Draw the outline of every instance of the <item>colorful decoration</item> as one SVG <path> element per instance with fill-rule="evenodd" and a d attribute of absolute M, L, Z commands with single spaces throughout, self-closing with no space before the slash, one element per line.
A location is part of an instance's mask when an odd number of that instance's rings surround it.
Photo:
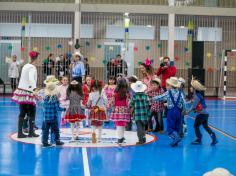
<path fill-rule="evenodd" d="M 207 58 L 211 58 L 212 56 L 212 55 L 209 51 L 207 54 Z"/>
<path fill-rule="evenodd" d="M 184 62 L 185 66 L 190 66 L 190 63 L 187 61 Z"/>
<path fill-rule="evenodd" d="M 187 52 L 190 50 L 188 48 L 184 48 L 184 51 Z"/>
<path fill-rule="evenodd" d="M 134 51 L 137 52 L 138 51 L 138 47 L 134 47 Z"/>
<path fill-rule="evenodd" d="M 23 47 L 21 47 L 21 52 L 24 52 L 26 49 Z"/>
<path fill-rule="evenodd" d="M 105 66 L 108 62 L 105 58 L 102 62 Z"/>
<path fill-rule="evenodd" d="M 149 51 L 151 47 L 150 46 L 146 46 L 145 48 L 148 52 Z"/>
<path fill-rule="evenodd" d="M 51 50 L 50 46 L 46 46 L 45 49 L 46 51 L 50 51 Z"/>
<path fill-rule="evenodd" d="M 211 73 L 215 70 L 211 67 L 209 67 L 207 70 L 208 73 Z"/>
<path fill-rule="evenodd" d="M 79 44 L 79 39 L 76 39 L 76 42 L 74 47 L 76 48 L 74 49 L 78 49 L 82 46 Z"/>
<path fill-rule="evenodd" d="M 8 44 L 8 50 L 12 50 L 13 48 L 14 47 L 10 44 L 9 46 Z"/>
<path fill-rule="evenodd" d="M 25 42 L 25 33 L 26 21 L 26 17 L 22 17 L 21 28 L 21 47 L 24 48 Z"/>
<path fill-rule="evenodd" d="M 181 60 L 180 59 L 180 57 L 179 56 L 175 56 L 174 60 L 177 61 Z"/>
<path fill-rule="evenodd" d="M 97 44 L 96 46 L 99 50 L 100 48 L 101 50 L 102 46 L 101 44 Z"/>
<path fill-rule="evenodd" d="M 70 59 L 72 58 L 72 53 L 67 53 L 66 56 L 69 60 Z"/>
<path fill-rule="evenodd" d="M 160 44 L 158 44 L 157 47 L 160 48 L 163 46 Z"/>
<path fill-rule="evenodd" d="M 235 52 L 230 52 L 230 56 L 232 57 L 235 56 Z"/>
<path fill-rule="evenodd" d="M 193 21 L 190 20 L 188 23 L 188 36 L 187 36 L 188 50 L 190 52 L 192 52 L 192 48 L 193 34 L 194 30 L 193 32 Z"/>
<path fill-rule="evenodd" d="M 231 71 L 236 71 L 236 67 L 232 66 L 230 70 Z"/>
<path fill-rule="evenodd" d="M 93 56 L 89 58 L 91 59 L 90 60 L 94 62 L 96 59 L 97 58 Z"/>
<path fill-rule="evenodd" d="M 60 49 L 62 48 L 62 44 L 57 44 L 57 48 Z"/>
<path fill-rule="evenodd" d="M 109 46 L 109 51 L 113 51 L 114 49 L 114 47 L 113 46 Z"/>
<path fill-rule="evenodd" d="M 128 45 L 129 33 L 129 29 L 130 19 L 127 13 L 126 15 L 125 13 L 124 18 L 124 29 L 125 33 L 124 40 L 126 52 L 128 49 Z"/>
<path fill-rule="evenodd" d="M 32 51 L 33 51 L 37 52 L 38 50 L 37 46 L 36 48 L 35 46 Z"/>

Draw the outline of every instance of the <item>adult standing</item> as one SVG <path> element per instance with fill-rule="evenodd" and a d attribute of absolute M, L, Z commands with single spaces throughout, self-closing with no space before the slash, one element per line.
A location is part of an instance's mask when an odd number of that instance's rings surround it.
<path fill-rule="evenodd" d="M 55 65 L 54 59 L 53 61 L 54 54 L 50 53 L 47 58 L 43 61 L 43 67 L 45 78 L 49 75 L 50 75 L 54 74 L 52 73 L 53 71 L 53 69 Z"/>
<path fill-rule="evenodd" d="M 13 93 L 17 87 L 17 81 L 19 77 L 19 65 L 21 64 L 17 63 L 17 56 L 15 55 L 14 54 L 12 58 L 12 62 L 9 66 L 8 73 L 8 75 L 11 81 L 11 85 L 12 91 Z"/>
<path fill-rule="evenodd" d="M 151 86 L 151 82 L 155 77 L 156 79 L 156 76 L 153 71 L 152 62 L 148 57 L 143 63 L 140 63 L 140 69 L 142 76 L 143 76 L 142 81 L 147 87 L 146 92 L 148 92 L 150 90 Z"/>
<path fill-rule="evenodd" d="M 25 118 L 26 114 L 29 119 L 29 132 L 28 137 L 38 137 L 39 135 L 35 134 L 34 129 L 35 118 L 36 110 L 36 98 L 35 94 L 37 82 L 37 70 L 35 66 L 39 53 L 32 50 L 29 54 L 30 59 L 30 63 L 25 64 L 22 69 L 21 75 L 19 83 L 18 88 L 14 93 L 12 100 L 16 102 L 19 106 L 20 111 L 18 123 L 18 138 L 25 138 L 27 137 L 24 133 L 23 135 L 22 129 L 24 121 L 24 116 Z"/>
<path fill-rule="evenodd" d="M 170 77 L 174 77 L 176 74 L 176 68 L 173 64 L 173 67 L 170 63 L 170 58 L 166 56 L 165 56 L 162 61 L 159 68 L 158 69 L 156 74 L 157 76 L 161 76 L 162 82 L 162 89 L 163 87 L 165 91 L 166 89 L 166 80 L 170 78 Z"/>
<path fill-rule="evenodd" d="M 74 58 L 74 62 L 72 62 L 71 67 L 72 75 L 72 79 L 77 81 L 78 82 L 82 85 L 82 80 L 84 79 L 85 73 L 85 69 L 84 64 L 82 60 L 79 52 L 75 52 L 73 56 Z"/>

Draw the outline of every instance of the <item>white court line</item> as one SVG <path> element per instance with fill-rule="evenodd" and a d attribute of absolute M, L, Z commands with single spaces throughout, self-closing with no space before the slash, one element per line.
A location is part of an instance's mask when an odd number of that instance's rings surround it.
<path fill-rule="evenodd" d="M 89 164 L 88 161 L 87 150 L 84 146 L 82 149 L 83 162 L 84 170 L 84 176 L 90 176 Z"/>

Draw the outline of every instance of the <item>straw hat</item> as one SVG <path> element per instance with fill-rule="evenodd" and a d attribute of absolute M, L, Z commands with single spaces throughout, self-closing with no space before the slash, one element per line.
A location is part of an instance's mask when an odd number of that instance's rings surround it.
<path fill-rule="evenodd" d="M 47 75 L 46 81 L 45 79 L 44 84 L 47 84 L 45 85 L 50 84 L 55 84 L 55 85 L 59 84 L 59 80 L 53 75 L 49 75 L 48 77 Z"/>
<path fill-rule="evenodd" d="M 74 80 L 69 84 L 74 85 L 80 84 L 75 80 Z"/>
<path fill-rule="evenodd" d="M 160 85 L 161 85 L 161 80 L 159 78 L 155 78 L 151 81 L 156 83 Z"/>
<path fill-rule="evenodd" d="M 132 75 L 130 78 L 132 77 L 133 78 L 137 80 L 138 80 L 138 77 L 136 75 Z"/>
<path fill-rule="evenodd" d="M 135 92 L 144 92 L 147 88 L 147 86 L 140 81 L 135 82 L 137 83 L 133 83 L 132 82 L 131 87 L 134 91 Z"/>
<path fill-rule="evenodd" d="M 170 78 L 166 80 L 166 83 L 173 87 L 177 87 L 176 88 L 180 87 L 180 84 L 177 77 L 170 77 Z"/>
<path fill-rule="evenodd" d="M 212 171 L 206 173 L 202 176 L 233 176 L 229 171 L 223 168 L 217 168 Z"/>
<path fill-rule="evenodd" d="M 77 51 L 73 53 L 73 56 L 81 56 L 81 53 L 78 51 Z"/>
<path fill-rule="evenodd" d="M 191 85 L 194 89 L 195 89 L 199 91 L 205 91 L 206 90 L 206 86 L 205 88 L 198 80 L 195 80 L 192 76 Z"/>
<path fill-rule="evenodd" d="M 44 82 L 45 85 L 46 83 L 46 87 L 44 92 L 47 97 L 47 95 L 49 96 L 58 95 L 59 91 L 58 93 L 57 85 L 59 84 L 59 80 L 54 77 L 56 76 L 52 75 L 49 75 Z"/>
<path fill-rule="evenodd" d="M 187 82 L 181 77 L 178 78 L 179 83 L 184 84 Z"/>

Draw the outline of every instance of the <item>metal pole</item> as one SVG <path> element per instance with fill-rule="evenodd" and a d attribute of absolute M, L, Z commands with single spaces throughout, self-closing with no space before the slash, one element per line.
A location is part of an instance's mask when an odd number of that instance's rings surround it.
<path fill-rule="evenodd" d="M 81 19 L 81 0 L 75 0 L 75 6 L 77 7 L 75 12 L 74 23 L 74 44 L 76 43 L 76 39 L 79 39 L 80 41 L 80 35 Z M 75 49 L 74 49 L 75 51 L 77 50 Z M 79 50 L 78 48 L 77 52 Z"/>

